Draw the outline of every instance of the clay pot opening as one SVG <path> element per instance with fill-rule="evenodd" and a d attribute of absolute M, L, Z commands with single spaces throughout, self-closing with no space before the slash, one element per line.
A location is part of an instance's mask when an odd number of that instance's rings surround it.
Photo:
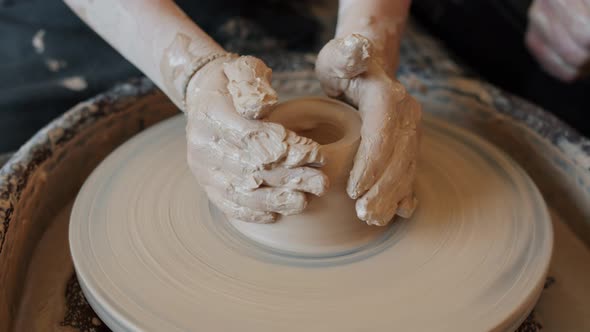
<path fill-rule="evenodd" d="M 342 145 L 347 146 L 352 142 L 359 138 L 360 126 L 360 119 L 355 109 L 348 105 L 332 99 L 320 97 L 306 97 L 287 101 L 279 104 L 267 119 L 268 121 L 278 123 L 301 136 L 314 140 L 325 148 L 333 149 L 337 145 Z"/>
<path fill-rule="evenodd" d="M 295 132 L 299 135 L 313 140 L 321 145 L 326 145 L 334 143 L 340 140 L 344 137 L 344 128 L 333 123 L 325 122 L 319 122 L 314 124 L 314 126 L 310 128 L 304 128 L 296 129 Z"/>

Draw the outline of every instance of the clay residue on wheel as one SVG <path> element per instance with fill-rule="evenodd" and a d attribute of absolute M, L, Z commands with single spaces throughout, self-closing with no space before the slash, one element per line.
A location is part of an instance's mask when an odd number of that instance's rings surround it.
<path fill-rule="evenodd" d="M 84 296 L 75 273 L 73 273 L 68 281 L 65 293 L 66 303 L 66 311 L 62 321 L 60 323 L 61 326 L 73 328 L 81 332 L 109 332 L 111 331 L 100 319 L 90 306 Z"/>

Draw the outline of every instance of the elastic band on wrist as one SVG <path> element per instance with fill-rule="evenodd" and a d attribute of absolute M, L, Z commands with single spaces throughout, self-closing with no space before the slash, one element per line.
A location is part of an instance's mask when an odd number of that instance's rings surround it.
<path fill-rule="evenodd" d="M 205 57 L 197 58 L 192 61 L 188 67 L 189 70 L 186 71 L 187 74 L 184 76 L 182 88 L 182 97 L 183 111 L 186 111 L 186 98 L 188 91 L 188 86 L 191 79 L 195 76 L 197 72 L 209 63 L 217 59 L 221 58 L 226 57 L 230 59 L 238 57 L 238 55 L 233 53 L 225 52 L 227 53 L 214 53 L 209 55 Z"/>

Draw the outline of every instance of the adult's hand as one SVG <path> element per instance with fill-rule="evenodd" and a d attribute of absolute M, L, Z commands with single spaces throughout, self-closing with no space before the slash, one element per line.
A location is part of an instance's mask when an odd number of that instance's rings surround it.
<path fill-rule="evenodd" d="M 419 128 L 421 116 L 421 105 L 406 92 L 405 88 L 386 71 L 383 65 L 384 61 L 373 49 L 373 44 L 369 39 L 358 34 L 352 34 L 342 38 L 335 38 L 325 45 L 319 54 L 316 64 L 316 72 L 326 94 L 333 97 L 344 97 L 359 109 L 362 118 L 361 141 L 347 185 L 347 193 L 351 198 L 356 199 L 356 211 L 359 218 L 372 225 L 385 225 L 390 222 L 395 214 L 405 217 L 411 216 L 416 205 L 413 189 L 419 140 Z"/>
<path fill-rule="evenodd" d="M 224 57 L 212 61 L 197 72 L 189 82 L 186 97 L 188 163 L 193 173 L 204 188 L 212 202 L 229 217 L 251 222 L 268 223 L 276 220 L 277 214 L 288 215 L 299 213 L 305 208 L 307 200 L 306 193 L 321 195 L 327 191 L 328 179 L 317 167 L 323 165 L 323 158 L 319 151 L 319 145 L 310 139 L 299 136 L 278 124 L 261 121 L 272 109 L 278 98 L 270 85 L 271 71 L 261 60 L 247 55 L 237 58 Z"/>
<path fill-rule="evenodd" d="M 563 81 L 570 82 L 586 74 L 590 57 L 590 0 L 535 0 L 529 10 L 529 22 L 526 34 L 526 44 L 533 55 L 544 69 L 553 76 Z"/>

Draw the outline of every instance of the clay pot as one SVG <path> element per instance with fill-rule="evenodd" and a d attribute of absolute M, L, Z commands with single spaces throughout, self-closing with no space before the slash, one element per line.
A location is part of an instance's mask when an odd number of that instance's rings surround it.
<path fill-rule="evenodd" d="M 290 100 L 279 105 L 267 120 L 280 124 L 302 136 L 310 138 L 321 144 L 321 150 L 327 162 L 321 170 L 330 178 L 330 188 L 328 193 L 321 197 L 309 196 L 309 203 L 303 213 L 289 216 L 282 216 L 275 224 L 257 224 L 234 220 L 230 221 L 235 228 L 247 237 L 263 245 L 292 254 L 318 256 L 337 255 L 357 249 L 381 236 L 388 227 L 370 226 L 356 217 L 355 202 L 346 193 L 346 185 L 360 141 L 361 120 L 357 110 L 346 104 L 332 99 L 316 97 Z"/>

